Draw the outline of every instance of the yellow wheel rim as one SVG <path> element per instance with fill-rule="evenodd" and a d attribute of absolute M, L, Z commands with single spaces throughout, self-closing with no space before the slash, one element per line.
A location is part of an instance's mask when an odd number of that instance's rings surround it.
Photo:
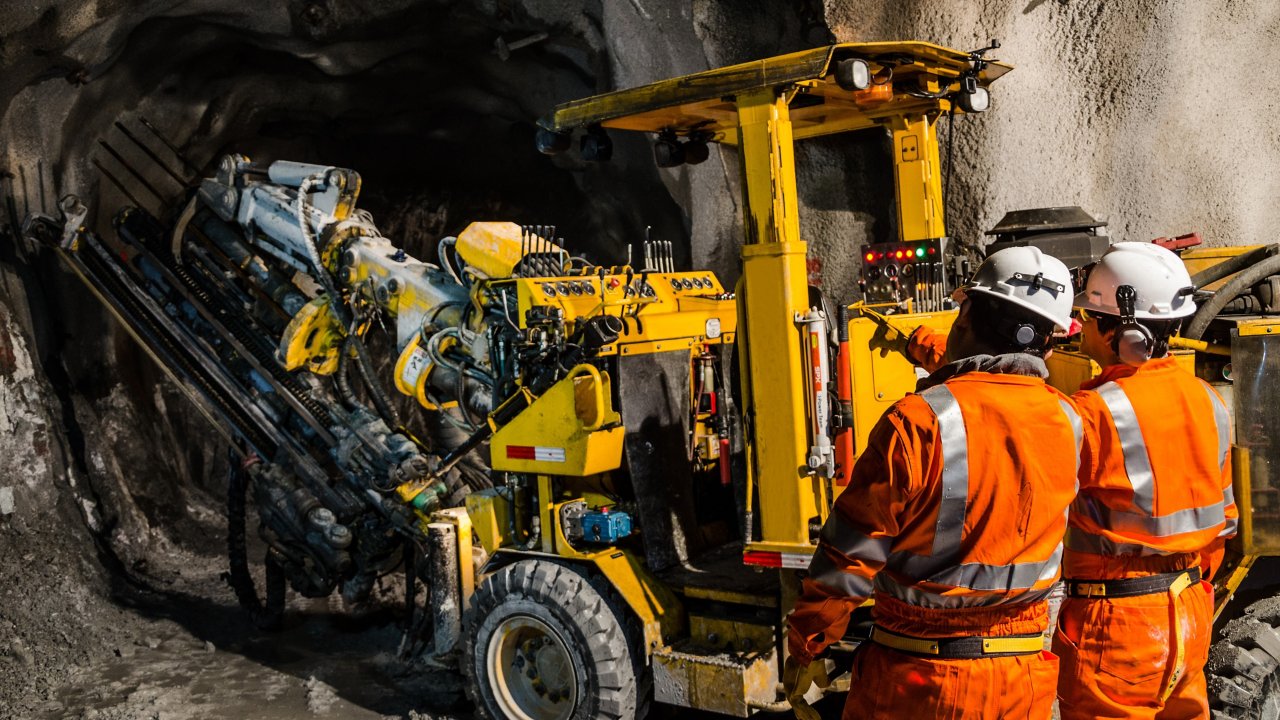
<path fill-rule="evenodd" d="M 569 651 L 562 639 L 544 622 L 534 617 L 520 615 L 506 619 L 497 627 L 488 645 L 486 660 L 492 693 L 504 716 L 516 720 L 568 720 L 577 705 L 577 678 Z"/>

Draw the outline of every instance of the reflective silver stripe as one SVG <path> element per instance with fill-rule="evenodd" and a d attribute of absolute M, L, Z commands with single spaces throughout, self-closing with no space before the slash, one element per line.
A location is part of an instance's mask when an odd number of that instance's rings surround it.
<path fill-rule="evenodd" d="M 1059 402 L 1071 425 L 1075 442 L 1075 475 L 1073 496 L 1079 492 L 1079 476 L 1081 465 L 1083 446 L 1083 425 L 1080 416 L 1066 400 L 1060 398 Z M 1064 519 L 1069 519 L 1070 508 L 1069 506 L 1064 509 Z"/>
<path fill-rule="evenodd" d="M 1138 533 L 1156 537 L 1164 537 L 1211 529 L 1225 521 L 1224 504 L 1220 503 L 1196 508 L 1191 508 L 1156 517 L 1143 513 L 1126 512 L 1109 507 L 1093 496 L 1077 496 L 1071 507 L 1073 512 L 1090 518 L 1099 525 L 1114 531 Z"/>
<path fill-rule="evenodd" d="M 1003 592 L 1029 589 L 1042 580 L 1057 577 L 1063 548 L 1060 543 L 1052 556 L 1044 561 L 998 565 L 972 562 L 955 565 L 940 563 L 935 557 L 918 555 L 905 551 L 899 551 L 890 556 L 887 566 L 896 573 L 910 577 L 917 582 L 927 582 L 983 591 L 996 591 Z"/>
<path fill-rule="evenodd" d="M 1219 468 L 1224 467 L 1230 447 L 1230 419 L 1228 410 L 1224 402 L 1217 394 L 1208 383 L 1201 382 L 1209 396 L 1213 408 L 1218 438 L 1219 460 Z"/>
<path fill-rule="evenodd" d="M 1012 595 L 978 595 L 968 594 L 946 595 L 899 583 L 886 573 L 879 573 L 875 580 L 875 590 L 917 607 L 936 608 L 959 608 L 986 607 L 1009 604 L 1027 604 L 1041 601 L 1049 595 L 1052 586 L 1037 590 L 1030 590 Z"/>
<path fill-rule="evenodd" d="M 810 579 L 848 596 L 862 598 L 869 597 L 873 589 L 873 585 L 870 580 L 847 571 L 833 563 L 824 552 L 820 550 L 813 555 L 809 567 L 809 573 Z"/>
<path fill-rule="evenodd" d="M 983 591 L 1005 592 L 1030 589 L 1040 581 L 1056 577 L 1060 564 L 1063 546 L 1059 545 L 1052 556 L 1045 561 L 1013 564 L 1002 566 L 977 563 L 964 563 L 928 579 L 929 582 Z"/>
<path fill-rule="evenodd" d="M 1219 534 L 1219 537 L 1225 537 L 1227 538 L 1232 537 L 1237 533 L 1238 527 L 1238 518 L 1230 518 L 1225 521 L 1224 528 Z"/>
<path fill-rule="evenodd" d="M 881 564 L 887 560 L 893 539 L 889 537 L 872 538 L 853 528 L 838 511 L 833 511 L 829 516 L 821 531 L 820 538 L 831 547 L 848 557 Z"/>
<path fill-rule="evenodd" d="M 1068 527 L 1064 541 L 1065 547 L 1074 552 L 1113 556 L 1118 555 L 1157 556 L 1174 554 L 1157 548 L 1137 543 L 1123 543 L 1117 542 L 1103 536 L 1094 534 L 1076 527 Z"/>
<path fill-rule="evenodd" d="M 1113 382 L 1108 382 L 1098 388 L 1097 392 L 1107 407 L 1114 423 L 1119 437 L 1127 476 L 1133 491 L 1134 505 L 1150 514 L 1153 512 L 1154 481 L 1150 461 L 1133 406 L 1121 387 Z"/>
<path fill-rule="evenodd" d="M 1237 517 L 1226 518 L 1223 530 L 1219 533 L 1218 537 L 1232 537 L 1237 534 L 1239 519 L 1237 510 Z M 1224 501 L 1224 515 L 1226 508 L 1235 507 L 1234 489 L 1232 485 L 1228 485 L 1223 489 Z"/>
<path fill-rule="evenodd" d="M 1079 466 L 1079 454 L 1082 448 L 1083 442 L 1083 428 L 1081 419 L 1077 412 L 1073 409 L 1069 402 L 1064 399 L 1059 399 L 1060 406 L 1067 417 L 1072 428 L 1076 449 L 1077 469 Z"/>
<path fill-rule="evenodd" d="M 969 480 L 967 450 L 967 435 L 963 416 L 959 404 L 949 388 L 944 385 L 937 385 L 923 392 L 921 396 L 934 412 L 939 426 L 939 438 L 942 445 L 941 497 L 933 542 L 933 556 L 938 559 L 958 557 L 960 553 L 967 505 Z"/>

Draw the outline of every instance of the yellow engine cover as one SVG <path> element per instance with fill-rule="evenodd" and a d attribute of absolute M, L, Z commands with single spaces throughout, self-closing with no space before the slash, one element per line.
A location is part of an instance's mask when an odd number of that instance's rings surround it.
<path fill-rule="evenodd" d="M 527 247 L 522 239 L 521 226 L 510 222 L 473 222 L 457 238 L 456 249 L 464 261 L 476 272 L 488 278 L 505 278 L 510 276 L 526 250 L 530 252 L 555 252 L 560 249 L 548 240 L 533 235 L 531 244 Z"/>

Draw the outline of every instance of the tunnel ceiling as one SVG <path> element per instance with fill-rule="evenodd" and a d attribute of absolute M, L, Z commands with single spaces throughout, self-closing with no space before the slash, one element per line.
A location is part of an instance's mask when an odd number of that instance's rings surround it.
<path fill-rule="evenodd" d="M 534 120 L 557 102 L 600 91 L 607 65 L 599 54 L 592 12 L 579 13 L 574 27 L 518 14 L 510 3 L 484 4 L 424 2 L 351 4 L 312 1 L 235 14 L 215 11 L 216 3 L 185 3 L 186 13 L 147 16 L 144 4 L 93 25 L 59 53 L 44 53 L 44 66 L 24 62 L 28 85 L 12 75 L 4 84 L 5 124 L 17 210 L 53 209 L 54 198 L 68 191 L 90 196 L 100 229 L 118 206 L 137 203 L 158 214 L 174 211 L 184 188 L 129 138 L 138 138 L 184 181 L 209 173 L 220 156 L 235 151 L 262 160 L 291 159 L 355 168 L 363 175 L 362 207 L 373 213 L 382 230 L 417 255 L 431 259 L 437 238 L 458 232 L 470 221 L 498 219 L 557 225 L 572 249 L 608 261 L 624 257 L 623 243 L 639 239 L 648 225 L 660 236 L 686 238 L 685 219 L 663 187 L 642 138 L 616 138 L 614 162 L 591 165 L 570 154 L 550 159 L 533 150 Z M 66 24 L 56 17 L 66 6 L 53 6 L 31 30 Z M 144 119 L 181 151 L 186 167 L 143 124 Z M 5 45 L 11 55 L 32 39 L 18 36 Z M 497 44 L 535 41 L 501 54 Z"/>

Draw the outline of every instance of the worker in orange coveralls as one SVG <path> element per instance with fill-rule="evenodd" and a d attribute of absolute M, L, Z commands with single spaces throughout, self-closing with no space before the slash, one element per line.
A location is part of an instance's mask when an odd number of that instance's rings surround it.
<path fill-rule="evenodd" d="M 1100 259 L 1075 303 L 1083 321 L 1082 349 L 1104 370 L 1073 396 L 1084 420 L 1085 436 L 1079 495 L 1071 510 L 1064 560 L 1067 594 L 1052 647 L 1063 660 L 1058 689 L 1063 720 L 1079 718 L 1205 718 L 1209 716 L 1204 668 L 1212 634 L 1213 590 L 1207 580 L 1221 563 L 1225 539 L 1234 535 L 1238 516 L 1231 486 L 1229 412 L 1221 396 L 1168 355 L 1168 338 L 1194 309 L 1191 280 L 1177 255 L 1150 243 L 1117 243 Z"/>
<path fill-rule="evenodd" d="M 1221 563 L 1226 539 L 1235 534 L 1238 517 L 1231 486 L 1229 413 L 1222 397 L 1167 356 L 1169 335 L 1195 310 L 1190 279 L 1180 260 L 1167 249 L 1144 243 L 1118 243 L 1101 259 L 1076 303 L 1084 322 L 1082 349 L 1104 369 L 1074 396 L 1083 417 L 1086 438 L 1079 499 L 1072 508 L 1064 561 L 1069 597 L 1061 612 L 1053 650 L 1061 656 L 1059 695 L 1062 718 L 1208 718 L 1204 667 L 1211 638 L 1213 599 L 1209 580 Z M 904 353 L 927 370 L 937 365 L 946 348 L 946 336 L 922 327 L 910 335 Z"/>
<path fill-rule="evenodd" d="M 877 423 L 824 527 L 797 605 L 790 618 L 784 681 L 787 696 L 800 720 L 818 718 L 803 696 L 826 669 L 819 655 L 846 632 L 851 612 L 868 597 L 875 597 L 873 638 L 856 652 L 844 718 L 1050 718 L 1059 663 L 1041 647 L 1048 620 L 1045 596 L 1058 578 L 1067 510 L 1074 496 L 1082 427 L 1070 400 L 1047 385 L 1044 359 L 1055 333 L 1065 331 L 1070 321 L 1071 277 L 1063 263 L 1028 246 L 993 252 L 956 296 L 962 303 L 948 340 L 947 364 L 920 382 L 919 392 L 896 402 Z"/>

